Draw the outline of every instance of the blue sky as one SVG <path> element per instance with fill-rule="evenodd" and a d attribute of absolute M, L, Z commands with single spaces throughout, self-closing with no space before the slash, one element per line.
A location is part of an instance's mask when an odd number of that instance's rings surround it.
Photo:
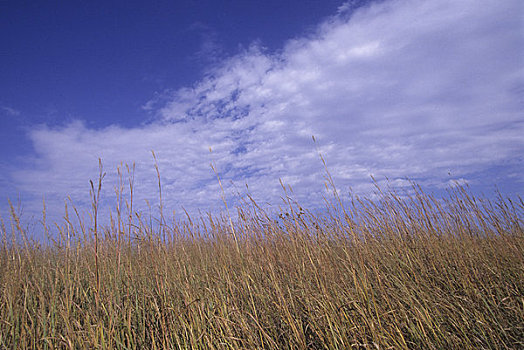
<path fill-rule="evenodd" d="M 91 127 L 99 128 L 115 124 L 127 127 L 139 125 L 149 118 L 141 107 L 156 95 L 167 89 L 176 89 L 196 83 L 209 65 L 234 54 L 258 40 L 270 50 L 279 50 L 285 41 L 313 29 L 320 20 L 336 11 L 340 1 L 306 1 L 301 3 L 282 1 L 186 1 L 125 2 L 98 1 L 80 2 L 61 2 L 41 1 L 32 3 L 17 1 L 0 1 L 0 34 L 3 50 L 0 72 L 1 84 L 0 93 L 3 110 L 2 121 L 2 148 L 14 151 L 20 148 L 13 132 L 6 129 L 43 123 L 56 126 L 79 118 Z M 15 118 L 9 118 L 9 111 L 19 111 Z M 29 142 L 26 150 L 31 151 Z"/>
<path fill-rule="evenodd" d="M 370 175 L 399 187 L 407 186 L 406 177 L 437 193 L 454 181 L 466 182 L 476 190 L 491 194 L 496 186 L 508 195 L 522 195 L 524 140 L 524 48 L 523 3 L 518 0 L 496 1 L 451 0 L 315 1 L 184 1 L 146 2 L 41 2 L 0 1 L 0 187 L 4 196 L 21 197 L 26 216 L 37 215 L 44 194 L 51 212 L 59 212 L 68 194 L 80 206 L 88 204 L 89 180 L 96 178 L 99 156 L 107 172 L 104 197 L 113 198 L 117 164 L 136 161 L 136 190 L 140 202 L 156 200 L 156 181 L 151 150 L 155 150 L 161 171 L 166 207 L 180 211 L 182 205 L 191 211 L 216 209 L 221 206 L 220 191 L 209 162 L 215 162 L 232 203 L 247 183 L 253 196 L 263 203 L 278 204 L 281 193 L 279 178 L 292 187 L 298 200 L 313 207 L 322 204 L 324 173 L 316 148 L 322 152 L 340 192 L 365 194 L 371 191 Z"/>

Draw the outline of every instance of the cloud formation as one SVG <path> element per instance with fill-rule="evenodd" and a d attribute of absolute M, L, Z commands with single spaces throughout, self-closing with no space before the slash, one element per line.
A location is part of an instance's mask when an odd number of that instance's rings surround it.
<path fill-rule="evenodd" d="M 322 200 L 324 171 L 316 150 L 317 145 L 325 158 L 337 185 L 344 190 L 364 191 L 369 188 L 369 175 L 399 182 L 408 177 L 431 186 L 443 186 L 450 180 L 449 173 L 463 181 L 474 181 L 477 174 L 498 166 L 507 169 L 508 181 L 523 181 L 510 176 L 517 170 L 523 170 L 524 139 L 523 94 L 524 89 L 522 3 L 518 1 L 391 0 L 368 4 L 353 11 L 349 3 L 320 25 L 313 35 L 288 41 L 280 52 L 267 52 L 260 43 L 209 68 L 205 78 L 189 87 L 167 92 L 146 106 L 155 116 L 155 122 L 133 128 L 115 126 L 93 130 L 78 122 L 56 128 L 40 126 L 29 133 L 35 149 L 35 166 L 20 168 L 11 173 L 21 191 L 31 194 L 46 192 L 47 196 L 58 200 L 69 194 L 78 200 L 87 199 L 89 179 L 97 175 L 98 157 L 103 159 L 108 175 L 106 187 L 109 195 L 115 182 L 114 170 L 120 162 L 137 162 L 136 183 L 141 198 L 156 199 L 156 177 L 150 150 L 154 150 L 158 158 L 167 206 L 178 210 L 182 204 L 191 210 L 220 208 L 220 191 L 209 163 L 214 160 L 229 195 L 247 183 L 255 198 L 263 202 L 276 203 L 282 194 L 279 179 L 293 187 L 296 197 L 302 202 L 316 204 Z M 312 141 L 312 134 L 318 141 L 316 146 Z"/>

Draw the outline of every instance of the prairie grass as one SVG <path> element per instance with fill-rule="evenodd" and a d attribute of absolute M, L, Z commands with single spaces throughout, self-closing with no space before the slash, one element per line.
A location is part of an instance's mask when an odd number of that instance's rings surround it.
<path fill-rule="evenodd" d="M 92 185 L 93 211 L 90 224 L 85 222 L 70 209 L 48 243 L 32 240 L 25 232 L 13 207 L 7 222 L 2 221 L 2 242 L 0 253 L 0 349 L 56 348 L 103 349 L 511 349 L 524 348 L 524 263 L 523 204 L 501 196 L 494 200 L 476 197 L 465 187 L 450 188 L 446 198 L 433 198 L 414 185 L 408 195 L 378 188 L 374 200 L 354 197 L 346 206 L 336 197 L 326 202 L 326 210 L 316 214 L 302 208 L 285 194 L 287 205 L 280 213 L 268 213 L 249 197 L 238 208 L 234 220 L 227 214 L 206 216 L 168 224 L 164 217 L 160 198 L 160 217 L 152 223 L 133 212 L 133 184 L 130 179 L 126 203 L 121 192 L 128 184 L 122 180 L 117 188 L 116 212 L 107 227 L 96 222 L 102 175 L 97 184 Z"/>

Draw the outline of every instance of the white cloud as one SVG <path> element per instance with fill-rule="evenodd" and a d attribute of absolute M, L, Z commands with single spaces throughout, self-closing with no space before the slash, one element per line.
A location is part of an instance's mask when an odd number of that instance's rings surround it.
<path fill-rule="evenodd" d="M 192 86 L 165 94 L 146 106 L 158 114 L 158 122 L 130 130 L 116 126 L 98 130 L 90 129 L 79 122 L 59 128 L 39 127 L 30 134 L 37 151 L 35 168 L 20 169 L 14 174 L 20 188 L 29 193 L 45 191 L 59 197 L 70 194 L 87 199 L 87 179 L 96 176 L 97 158 L 101 156 L 109 172 L 121 161 L 137 161 L 137 191 L 154 201 L 156 180 L 150 150 L 156 150 L 165 187 L 164 196 L 169 206 L 207 209 L 220 206 L 220 191 L 208 163 L 213 158 L 229 192 L 234 191 L 230 179 L 239 187 L 247 182 L 254 197 L 274 204 L 282 194 L 278 178 L 292 185 L 296 196 L 303 202 L 316 204 L 322 200 L 324 172 L 311 137 L 315 136 L 339 188 L 368 189 L 370 173 L 379 178 L 386 176 L 400 184 L 406 176 L 439 186 L 449 181 L 448 171 L 465 183 L 474 174 L 502 164 L 512 169 L 522 169 L 524 122 L 522 117 L 524 76 L 522 64 L 524 42 L 521 18 L 523 4 L 519 1 L 390 0 L 371 4 L 347 15 L 352 4 L 339 8 L 339 13 L 322 24 L 314 35 L 289 41 L 279 53 L 268 53 L 258 44 L 210 69 L 206 78 Z M 109 175 L 108 184 L 115 180 Z"/>

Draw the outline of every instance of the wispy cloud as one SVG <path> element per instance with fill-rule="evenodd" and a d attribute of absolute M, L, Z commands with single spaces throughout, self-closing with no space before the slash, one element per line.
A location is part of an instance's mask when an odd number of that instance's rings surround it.
<path fill-rule="evenodd" d="M 15 109 L 8 106 L 2 105 L 0 108 L 2 110 L 3 114 L 5 114 L 9 116 L 16 116 L 20 115 L 20 111 Z"/>
<path fill-rule="evenodd" d="M 224 50 L 220 41 L 218 34 L 215 30 L 204 23 L 200 22 L 195 22 L 190 26 L 189 31 L 198 33 L 200 40 L 200 44 L 199 48 L 195 53 L 190 56 L 190 59 L 202 64 L 215 64 L 221 60 L 224 56 Z"/>
<path fill-rule="evenodd" d="M 314 134 L 339 188 L 368 189 L 370 174 L 400 182 L 407 177 L 438 186 L 448 183 L 450 171 L 461 182 L 470 182 L 474 175 L 495 166 L 507 167 L 508 175 L 522 168 L 524 149 L 523 90 L 524 84 L 522 19 L 523 4 L 519 0 L 500 1 L 404 0 L 376 2 L 352 12 L 349 5 L 319 26 L 315 34 L 288 42 L 279 53 L 267 52 L 260 43 L 212 67 L 206 77 L 193 86 L 166 93 L 146 106 L 158 117 L 155 123 L 130 129 L 117 126 L 96 130 L 78 122 L 58 128 L 38 127 L 30 133 L 36 152 L 34 168 L 20 168 L 15 174 L 19 188 L 28 193 L 46 192 L 58 199 L 68 194 L 87 198 L 87 179 L 95 177 L 99 157 L 103 158 L 107 169 L 114 169 L 119 162 L 137 162 L 137 190 L 152 200 L 155 195 L 155 176 L 150 150 L 154 149 L 159 159 L 167 206 L 205 209 L 220 205 L 220 191 L 208 163 L 213 159 L 229 192 L 236 191 L 230 180 L 240 187 L 247 182 L 256 199 L 274 203 L 281 194 L 279 178 L 292 186 L 297 197 L 304 202 L 317 203 L 323 195 L 323 169 L 311 138 Z M 108 184 L 114 183 L 115 176 L 108 176 Z"/>

